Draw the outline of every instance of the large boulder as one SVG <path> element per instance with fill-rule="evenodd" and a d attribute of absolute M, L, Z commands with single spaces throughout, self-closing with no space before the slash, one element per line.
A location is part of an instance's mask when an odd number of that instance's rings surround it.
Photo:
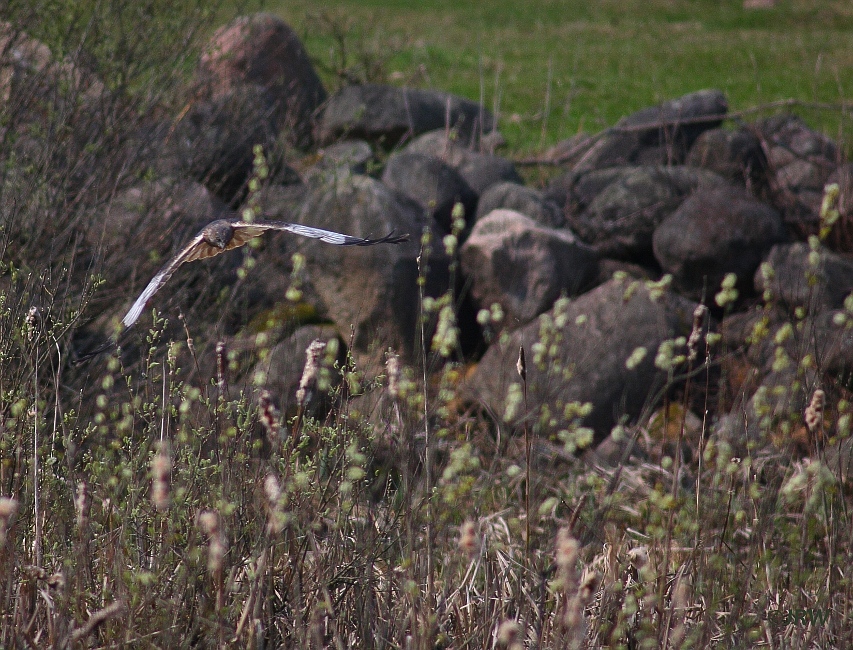
<path fill-rule="evenodd" d="M 320 138 L 323 143 L 343 137 L 364 139 L 391 149 L 406 138 L 411 138 L 425 132 L 443 128 L 455 130 L 463 140 L 470 139 L 473 134 L 491 132 L 494 127 L 494 119 L 490 111 L 475 102 L 446 92 L 405 88 L 373 84 L 345 86 L 330 98 L 323 111 L 320 123 Z"/>
<path fill-rule="evenodd" d="M 754 272 L 771 247 L 785 240 L 786 234 L 781 216 L 771 207 L 755 199 L 744 190 L 733 186 L 722 186 L 713 188 L 701 188 L 684 201 L 678 209 L 658 226 L 653 235 L 653 248 L 655 256 L 663 269 L 673 275 L 678 287 L 695 299 L 710 298 L 718 289 L 723 278 L 730 273 L 736 273 L 741 287 L 751 287 Z"/>
<path fill-rule="evenodd" d="M 770 168 L 774 174 L 773 201 L 783 214 L 786 220 L 799 235 L 814 234 L 818 231 L 819 213 L 825 184 L 841 161 L 841 152 L 833 141 L 824 135 L 811 129 L 798 117 L 791 115 L 780 115 L 758 122 L 757 127 L 761 137 L 765 140 Z"/>
<path fill-rule="evenodd" d="M 161 175 L 187 176 L 202 183 L 227 202 L 232 202 L 239 194 L 252 170 L 255 157 L 254 147 L 259 144 L 267 155 L 276 150 L 280 125 L 276 103 L 270 92 L 257 85 L 245 85 L 228 93 L 195 102 L 176 122 L 164 121 L 152 136 L 160 140 L 160 144 L 154 164 Z"/>
<path fill-rule="evenodd" d="M 775 299 L 785 308 L 791 311 L 799 307 L 804 308 L 811 313 L 842 307 L 845 298 L 853 291 L 853 261 L 840 255 L 824 250 L 812 251 L 808 243 L 778 244 L 772 248 L 766 260 L 772 270 L 769 275 L 760 267 L 754 278 L 756 291 L 770 291 Z"/>
<path fill-rule="evenodd" d="M 462 143 L 458 137 L 451 137 L 445 129 L 440 129 L 421 134 L 405 147 L 405 152 L 426 154 L 439 159 L 455 169 L 478 196 L 493 185 L 504 182 L 523 183 L 512 161 L 490 153 L 483 153 Z"/>
<path fill-rule="evenodd" d="M 390 346 L 407 355 L 413 355 L 418 321 L 418 259 L 420 251 L 420 235 L 428 223 L 421 209 L 375 179 L 365 176 L 333 177 L 329 183 L 311 187 L 295 217 L 298 222 L 365 237 L 378 237 L 393 231 L 399 234 L 408 233 L 411 240 L 403 244 L 366 247 L 336 247 L 309 240 L 289 241 L 305 256 L 307 278 L 323 301 L 325 311 L 341 332 L 349 333 L 353 327 L 353 346 L 357 352 L 368 351 L 373 343 Z M 423 260 L 426 271 L 426 295 L 440 296 L 448 287 L 448 261 L 440 251 L 434 251 L 429 260 Z"/>
<path fill-rule="evenodd" d="M 499 209 L 478 220 L 467 240 L 460 250 L 462 270 L 471 281 L 471 293 L 480 306 L 488 308 L 492 303 L 500 303 L 506 315 L 505 325 L 513 328 L 528 322 L 551 307 L 561 294 L 574 295 L 595 276 L 596 256 L 590 247 L 580 242 L 571 233 L 544 227 L 522 214 L 511 210 Z"/>
<path fill-rule="evenodd" d="M 494 210 L 501 209 L 513 210 L 522 214 L 531 219 L 539 225 L 549 228 L 559 228 L 565 225 L 565 220 L 561 206 L 545 197 L 543 193 L 530 187 L 513 182 L 500 182 L 489 187 L 480 197 L 477 205 L 476 220 L 479 220 Z"/>
<path fill-rule="evenodd" d="M 467 220 L 472 220 L 478 197 L 457 171 L 441 160 L 430 155 L 403 151 L 393 155 L 388 159 L 382 177 L 383 184 L 416 202 L 426 214 L 430 214 L 446 233 L 450 231 L 453 207 L 458 202 L 462 203 Z"/>
<path fill-rule="evenodd" d="M 665 385 L 668 369 L 662 359 L 657 359 L 663 370 L 655 365 L 661 343 L 690 332 L 695 304 L 672 293 L 653 290 L 641 282 L 625 282 L 614 279 L 571 301 L 559 301 L 552 310 L 490 347 L 470 379 L 469 387 L 473 394 L 499 417 L 507 415 L 508 403 L 518 409 L 511 419 L 513 423 L 544 421 L 543 436 L 565 430 L 577 416 L 568 405 L 574 402 L 589 403 L 591 411 L 579 419 L 582 425 L 593 428 L 595 441 L 602 441 L 621 418 L 635 419 L 660 396 Z M 520 346 L 525 346 L 527 362 L 527 410 L 513 398 L 522 394 L 516 366 Z M 677 346 L 676 353 L 683 354 L 684 346 Z"/>
<path fill-rule="evenodd" d="M 474 153 L 458 169 L 459 173 L 477 195 L 480 195 L 493 185 L 504 182 L 522 183 L 523 180 L 517 171 L 513 162 L 498 155 Z"/>
<path fill-rule="evenodd" d="M 310 177 L 318 174 L 338 173 L 367 174 L 371 165 L 375 163 L 373 149 L 365 140 L 344 140 L 329 145 L 319 150 L 307 158 L 312 162 L 305 170 L 305 176 Z"/>
<path fill-rule="evenodd" d="M 728 110 L 728 103 L 724 94 L 717 90 L 701 90 L 656 106 L 646 108 L 624 118 L 604 134 L 585 153 L 573 168 L 577 171 L 587 171 L 609 167 L 633 164 L 652 165 L 682 164 L 687 152 L 699 135 L 705 130 L 719 126 Z"/>
<path fill-rule="evenodd" d="M 202 54 L 198 73 L 200 85 L 214 96 L 229 96 L 245 86 L 258 86 L 268 93 L 278 125 L 288 131 L 294 142 L 302 146 L 310 145 L 313 140 L 314 114 L 327 96 L 324 88 L 312 65 L 308 54 L 294 30 L 278 17 L 268 13 L 258 13 L 239 17 L 215 32 Z"/>
<path fill-rule="evenodd" d="M 567 211 L 567 220 L 574 231 L 586 242 L 594 245 L 602 256 L 641 261 L 646 261 L 652 258 L 652 237 L 655 229 L 666 217 L 673 213 L 686 198 L 700 187 L 713 187 L 726 183 L 721 177 L 705 170 L 687 167 L 629 167 L 607 172 L 607 180 L 583 212 Z"/>
<path fill-rule="evenodd" d="M 752 129 L 743 127 L 734 131 L 722 128 L 707 130 L 698 137 L 688 153 L 685 165 L 705 168 L 739 185 L 744 185 L 751 190 L 763 189 L 767 181 L 768 162 L 759 138 Z"/>
<path fill-rule="evenodd" d="M 322 356 L 328 356 L 334 349 L 327 346 L 333 341 L 336 348 L 336 354 L 331 354 L 325 363 L 318 363 L 318 369 L 325 376 L 315 378 L 309 385 L 305 395 L 304 414 L 321 418 L 330 405 L 329 390 L 340 384 L 341 378 L 340 371 L 330 371 L 330 367 L 336 360 L 341 367 L 346 361 L 346 349 L 343 341 L 333 325 L 307 325 L 297 329 L 288 336 L 274 345 L 265 358 L 256 363 L 251 373 L 252 380 L 268 390 L 281 411 L 286 421 L 296 415 L 299 409 L 297 395 L 306 365 L 306 351 L 315 340 L 327 345 Z"/>

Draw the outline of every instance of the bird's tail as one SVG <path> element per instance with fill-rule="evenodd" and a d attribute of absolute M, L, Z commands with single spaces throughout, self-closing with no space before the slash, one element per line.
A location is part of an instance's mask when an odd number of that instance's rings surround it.
<path fill-rule="evenodd" d="M 72 365 L 77 366 L 82 364 L 103 353 L 113 349 L 117 346 L 117 341 L 116 337 L 112 337 L 95 349 L 80 355 L 71 361 Z"/>

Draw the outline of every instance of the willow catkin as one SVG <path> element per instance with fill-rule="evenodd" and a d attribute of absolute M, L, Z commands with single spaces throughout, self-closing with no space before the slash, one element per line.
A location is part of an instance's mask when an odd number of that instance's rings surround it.
<path fill-rule="evenodd" d="M 805 412 L 805 421 L 808 428 L 811 433 L 817 433 L 822 427 L 824 414 L 825 400 L 825 395 L 824 391 L 820 389 L 816 389 L 813 394 L 811 401 Z"/>
<path fill-rule="evenodd" d="M 18 508 L 18 502 L 15 498 L 2 497 L 0 500 L 0 545 L 4 544 L 7 536 L 7 534 Z"/>
<path fill-rule="evenodd" d="M 311 342 L 306 350 L 306 361 L 298 389 L 296 393 L 297 402 L 300 407 L 304 407 L 310 396 L 310 391 L 317 379 L 319 371 L 319 362 L 322 354 L 326 346 L 326 342 L 316 339 Z"/>
<path fill-rule="evenodd" d="M 217 572 L 221 570 L 226 549 L 226 545 L 219 515 L 216 511 L 206 510 L 200 513 L 198 517 L 198 524 L 202 531 L 208 538 L 208 569 L 213 572 Z"/>
<path fill-rule="evenodd" d="M 152 502 L 157 510 L 162 512 L 168 509 L 170 498 L 170 478 L 172 466 L 170 449 L 167 441 L 164 441 L 159 444 L 157 453 L 153 457 L 151 465 L 152 477 L 152 492 L 151 494 Z"/>
<path fill-rule="evenodd" d="M 460 551 L 470 558 L 474 558 L 479 553 L 480 547 L 480 540 L 477 529 L 476 523 L 471 521 L 467 521 L 460 526 L 460 535 L 458 545 Z"/>

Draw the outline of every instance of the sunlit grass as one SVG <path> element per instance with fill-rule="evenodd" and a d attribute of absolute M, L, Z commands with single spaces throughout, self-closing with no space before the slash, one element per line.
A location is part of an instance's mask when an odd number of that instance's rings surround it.
<path fill-rule="evenodd" d="M 848 80 L 853 64 L 853 10 L 844 2 L 782 2 L 773 10 L 744 10 L 740 1 L 722 2 L 549 2 L 457 3 L 438 1 L 420 3 L 332 0 L 321 5 L 300 0 L 269 3 L 266 8 L 281 15 L 298 29 L 312 55 L 322 65 L 338 59 L 340 50 L 316 16 L 324 14 L 346 28 L 349 49 L 354 53 L 356 43 L 368 44 L 377 57 L 385 57 L 385 80 L 443 89 L 474 98 L 499 111 L 501 130 L 514 150 L 532 150 L 572 135 L 580 130 L 594 131 L 610 125 L 627 113 L 701 88 L 716 87 L 727 93 L 733 111 L 789 98 L 825 103 L 845 102 L 851 91 Z M 810 110 L 807 119 L 836 138 L 850 128 L 837 111 Z M 339 82 L 326 71 L 324 79 L 331 88 Z"/>

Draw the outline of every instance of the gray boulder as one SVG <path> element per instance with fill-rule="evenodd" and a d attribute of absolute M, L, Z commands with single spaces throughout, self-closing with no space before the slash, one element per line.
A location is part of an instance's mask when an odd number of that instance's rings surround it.
<path fill-rule="evenodd" d="M 841 154 L 836 144 L 828 137 L 811 129 L 798 117 L 790 115 L 780 115 L 758 122 L 757 129 L 766 142 L 770 168 L 774 173 L 773 201 L 800 236 L 817 232 L 819 213 L 825 184 L 840 162 Z"/>
<path fill-rule="evenodd" d="M 102 252 L 104 267 L 109 269 L 108 282 L 127 289 L 129 294 L 118 300 L 113 292 L 100 305 L 101 295 L 97 293 L 89 307 L 90 313 L 97 313 L 102 309 L 111 316 L 120 316 L 165 262 L 184 247 L 189 240 L 206 224 L 216 219 L 235 217 L 233 211 L 201 184 L 190 181 L 161 181 L 141 183 L 118 194 L 99 217 L 100 227 L 86 230 L 87 243 Z M 192 288 L 197 296 L 199 280 L 213 276 L 223 287 L 235 281 L 233 270 L 237 262 L 231 255 L 204 265 L 186 265 L 170 281 L 168 294 L 159 294 L 153 304 L 161 310 L 168 301 L 167 295 L 186 304 L 186 292 Z"/>
<path fill-rule="evenodd" d="M 718 290 L 725 275 L 735 273 L 741 286 L 751 286 L 753 275 L 763 258 L 774 244 L 785 241 L 786 235 L 781 216 L 771 207 L 757 200 L 742 189 L 732 186 L 722 186 L 713 188 L 700 188 L 682 203 L 678 209 L 658 226 L 653 235 L 653 248 L 655 256 L 663 269 L 673 275 L 678 287 L 693 298 L 701 299 L 703 291 L 708 299 Z"/>
<path fill-rule="evenodd" d="M 418 261 L 421 232 L 427 224 L 426 218 L 417 205 L 404 199 L 377 180 L 366 176 L 353 175 L 345 178 L 334 178 L 329 184 L 311 188 L 296 216 L 298 222 L 365 237 L 377 237 L 392 232 L 410 234 L 410 241 L 403 244 L 366 247 L 336 247 L 309 240 L 291 238 L 287 240 L 288 252 L 297 250 L 305 256 L 307 278 L 324 303 L 324 311 L 342 332 L 354 331 L 353 346 L 359 352 L 368 351 L 373 343 L 390 346 L 407 355 L 413 354 L 418 320 Z M 425 291 L 428 296 L 440 296 L 448 287 L 448 261 L 440 251 L 434 251 L 429 261 Z"/>
<path fill-rule="evenodd" d="M 515 402 L 516 412 L 511 419 L 513 423 L 545 421 L 540 435 L 551 435 L 570 425 L 565 416 L 566 406 L 573 402 L 590 403 L 591 411 L 579 420 L 584 425 L 593 429 L 595 442 L 602 441 L 621 418 L 636 419 L 645 407 L 653 406 L 666 382 L 666 372 L 656 367 L 655 358 L 662 342 L 690 332 L 695 304 L 672 293 L 655 294 L 643 283 L 612 280 L 571 301 L 560 301 L 551 311 L 513 333 L 505 340 L 492 345 L 478 365 L 469 383 L 469 390 L 500 418 L 506 415 L 511 384 L 519 385 L 511 392 L 520 396 L 520 381 L 516 368 L 520 345 L 525 347 L 527 363 L 528 405 L 526 412 L 523 402 Z M 633 354 L 635 363 L 625 365 Z M 647 352 L 643 355 L 636 351 L 639 347 Z"/>
<path fill-rule="evenodd" d="M 582 173 L 574 172 L 567 178 L 553 181 L 549 188 L 549 196 L 558 191 L 556 187 L 558 183 L 560 187 L 564 188 L 565 194 L 563 205 L 571 213 L 578 214 L 584 211 L 595 199 L 600 194 L 611 184 L 636 170 L 635 166 L 613 167 Z"/>
<path fill-rule="evenodd" d="M 523 180 L 516 170 L 514 163 L 507 159 L 496 155 L 489 154 L 473 153 L 458 169 L 461 176 L 478 196 L 494 185 L 503 182 L 523 183 Z"/>
<path fill-rule="evenodd" d="M 477 205 L 476 220 L 480 219 L 494 210 L 501 209 L 513 210 L 522 214 L 531 219 L 539 225 L 550 228 L 559 228 L 565 225 L 565 220 L 562 209 L 554 202 L 547 199 L 543 193 L 527 186 L 512 182 L 500 182 L 489 187 L 480 197 Z"/>
<path fill-rule="evenodd" d="M 759 138 L 751 129 L 741 128 L 735 131 L 719 128 L 706 131 L 698 137 L 688 153 L 685 165 L 705 168 L 738 185 L 744 185 L 750 189 L 762 189 L 767 183 L 768 162 Z"/>
<path fill-rule="evenodd" d="M 473 101 L 445 92 L 371 84 L 345 86 L 329 99 L 320 117 L 320 140 L 325 143 L 343 137 L 364 139 L 390 149 L 398 145 L 401 141 L 435 129 L 448 128 L 456 131 L 464 141 L 476 134 L 493 131 L 494 119 L 490 111 Z"/>
<path fill-rule="evenodd" d="M 853 261 L 842 256 L 823 249 L 813 254 L 808 244 L 800 242 L 798 243 L 777 245 L 772 248 L 766 260 L 772 269 L 772 277 L 767 278 L 760 268 L 756 273 L 754 279 L 756 291 L 770 290 L 782 307 L 790 311 L 798 307 L 802 307 L 812 314 L 842 306 L 845 298 L 853 291 Z"/>
<path fill-rule="evenodd" d="M 457 171 L 439 159 L 429 155 L 404 151 L 393 155 L 388 160 L 382 175 L 382 183 L 417 203 L 425 213 L 431 215 L 445 232 L 450 232 L 452 219 L 451 214 L 455 203 L 461 202 L 465 210 L 466 219 L 471 222 L 478 197 Z"/>
<path fill-rule="evenodd" d="M 333 177 L 344 178 L 353 174 L 368 175 L 376 171 L 379 165 L 375 158 L 372 147 L 366 142 L 362 140 L 343 140 L 323 147 L 305 156 L 293 165 L 301 171 L 300 181 L 307 185 L 319 185 L 325 183 L 330 183 Z"/>
<path fill-rule="evenodd" d="M 241 190 L 252 171 L 255 145 L 261 145 L 272 163 L 271 152 L 275 152 L 281 125 L 274 96 L 261 86 L 245 84 L 231 91 L 192 104 L 188 111 L 175 122 L 171 120 L 164 121 L 150 135 L 160 143 L 153 164 L 159 174 L 167 176 L 187 176 L 205 185 L 229 204 Z"/>
<path fill-rule="evenodd" d="M 689 149 L 698 136 L 705 130 L 719 126 L 728 110 L 728 103 L 724 94 L 717 90 L 702 90 L 656 106 L 643 109 L 622 119 L 594 143 L 574 167 L 575 171 L 584 171 L 631 164 L 662 165 L 682 164 Z"/>
<path fill-rule="evenodd" d="M 298 413 L 297 393 L 306 363 L 306 350 L 315 339 L 327 344 L 331 341 L 335 341 L 337 348 L 337 354 L 326 358 L 332 350 L 328 348 L 324 352 L 320 366 L 322 374 L 309 385 L 306 394 L 305 414 L 312 416 L 322 416 L 330 405 L 328 389 L 339 385 L 341 380 L 340 373 L 329 368 L 334 361 L 344 364 L 346 357 L 346 348 L 343 341 L 334 326 L 326 325 L 307 325 L 300 328 L 273 346 L 266 358 L 256 363 L 250 375 L 254 381 L 259 381 L 268 390 L 284 416 L 285 421 Z"/>
<path fill-rule="evenodd" d="M 480 195 L 494 184 L 505 182 L 523 183 L 512 161 L 490 153 L 484 153 L 464 144 L 457 138 L 451 137 L 444 128 L 420 135 L 405 147 L 405 152 L 426 154 L 438 158 L 458 171 L 476 194 Z"/>
<path fill-rule="evenodd" d="M 683 167 L 654 167 L 623 168 L 617 172 L 613 172 L 610 180 L 581 213 L 570 211 L 566 215 L 570 227 L 585 241 L 594 245 L 602 256 L 618 258 L 631 258 L 641 262 L 652 258 L 652 237 L 655 229 L 666 217 L 673 213 L 686 198 L 700 187 L 712 187 L 722 185 L 725 181 L 717 175 L 702 169 Z"/>
<path fill-rule="evenodd" d="M 461 269 L 471 281 L 471 293 L 480 306 L 487 308 L 493 303 L 500 303 L 506 315 L 505 324 L 512 328 L 526 323 L 551 307 L 561 294 L 574 295 L 595 276 L 596 256 L 590 247 L 578 241 L 571 233 L 541 226 L 521 213 L 499 208 L 478 220 L 460 252 Z"/>

